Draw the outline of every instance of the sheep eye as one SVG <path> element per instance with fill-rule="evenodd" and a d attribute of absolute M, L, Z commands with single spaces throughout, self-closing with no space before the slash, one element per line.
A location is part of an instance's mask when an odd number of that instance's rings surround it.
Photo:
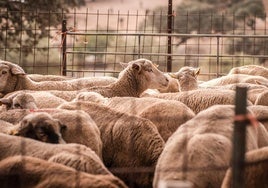
<path fill-rule="evenodd" d="M 153 69 L 148 69 L 148 72 L 153 72 Z"/>
<path fill-rule="evenodd" d="M 6 74 L 8 72 L 4 70 L 3 69 L 2 74 Z"/>
<path fill-rule="evenodd" d="M 18 104 L 14 104 L 14 107 L 17 108 L 21 108 L 20 104 L 16 103 Z"/>

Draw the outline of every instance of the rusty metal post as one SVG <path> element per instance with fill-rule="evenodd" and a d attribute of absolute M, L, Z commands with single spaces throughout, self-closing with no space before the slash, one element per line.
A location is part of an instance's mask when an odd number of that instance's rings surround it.
<path fill-rule="evenodd" d="M 168 14 L 167 18 L 168 16 L 167 25 L 167 33 L 170 34 L 171 34 L 173 29 L 172 27 L 173 19 L 172 0 L 168 0 Z M 167 60 L 167 72 L 171 72 L 172 70 L 172 37 L 170 36 L 168 36 L 168 42 L 167 40 L 168 44 L 167 53 L 168 53 Z"/>
<path fill-rule="evenodd" d="M 66 24 L 67 26 L 67 22 L 64 18 L 64 20 L 62 20 L 62 32 L 61 30 L 62 34 L 61 42 L 62 46 L 62 75 L 66 76 L 66 71 L 67 67 L 66 62 L 67 61 L 66 58 L 66 36 L 67 28 Z"/>
<path fill-rule="evenodd" d="M 243 87 L 236 87 L 235 111 L 235 117 L 241 117 L 243 118 L 235 118 L 234 132 L 233 137 L 233 146 L 232 167 L 232 175 L 233 173 L 232 179 L 232 188 L 243 188 L 244 186 L 244 168 L 246 141 L 246 133 L 247 119 L 243 117 L 246 117 L 247 111 L 246 106 L 247 108 L 247 88 Z"/>

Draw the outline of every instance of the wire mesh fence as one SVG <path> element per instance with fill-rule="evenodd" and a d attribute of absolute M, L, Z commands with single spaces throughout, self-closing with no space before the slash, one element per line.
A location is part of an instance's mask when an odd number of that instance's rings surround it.
<path fill-rule="evenodd" d="M 159 65 L 159 69 L 168 73 L 168 57 L 171 61 L 171 71 L 175 72 L 184 66 L 201 67 L 200 79 L 207 80 L 227 74 L 232 67 L 253 64 L 267 66 L 268 51 L 267 44 L 266 22 L 261 22 L 257 16 L 249 20 L 244 16 L 238 18 L 236 15 L 217 15 L 202 12 L 194 14 L 190 14 L 186 12 L 172 12 L 172 19 L 173 28 L 171 33 L 167 34 L 167 22 L 168 12 L 161 10 L 154 12 L 149 10 L 138 12 L 117 12 L 110 10 L 104 13 L 99 11 L 91 12 L 87 8 L 86 12 L 75 11 L 68 13 L 47 11 L 49 12 L 10 11 L 0 11 L 1 16 L 12 14 L 16 14 L 19 19 L 23 20 L 23 14 L 32 14 L 36 18 L 46 17 L 49 23 L 55 17 L 60 17 L 58 27 L 53 25 L 43 28 L 36 25 L 22 25 L 20 34 L 13 28 L 7 27 L 8 23 L 1 26 L 1 38 L 4 45 L 0 47 L 0 58 L 20 65 L 28 73 L 53 74 L 61 74 L 73 77 L 98 76 L 117 76 L 122 69 L 119 62 L 127 62 L 140 58 L 147 58 Z M 155 171 L 155 166 L 125 166 L 113 167 L 107 156 L 106 165 L 111 172 L 125 179 L 130 187 L 138 187 L 139 178 L 145 177 L 152 181 L 152 177 Z M 180 168 L 159 169 L 163 172 L 178 171 L 187 179 L 187 175 L 192 172 L 208 171 L 212 172 L 219 171 L 226 171 L 230 164 L 212 166 L 205 164 L 200 167 L 189 167 L 187 159 L 188 152 L 182 154 L 185 164 Z M 124 155 L 130 159 L 136 154 L 133 149 Z M 26 156 L 25 149 L 26 145 L 21 141 L 21 154 Z M 172 48 L 170 53 L 167 46 L 169 37 L 171 37 Z M 32 38 L 27 40 L 26 33 L 32 31 Z M 134 149 L 138 145 L 132 140 L 130 147 Z M 17 38 L 17 43 L 10 42 L 13 37 Z M 186 141 L 181 147 L 186 148 L 188 143 Z M 130 135 L 130 139 L 135 140 L 135 135 Z M 63 30 L 62 24 L 67 26 Z M 263 23 L 261 27 L 257 22 Z M 132 121 L 138 120 L 133 117 Z M 197 24 L 192 27 L 192 23 Z M 205 22 L 204 17 L 208 18 Z M 67 19 L 66 23 L 62 22 Z M 194 32 L 191 27 L 195 28 Z M 108 150 L 112 148 L 104 148 Z M 80 154 L 80 150 L 76 152 Z"/>
<path fill-rule="evenodd" d="M 180 67 L 188 65 L 201 67 L 201 74 L 205 80 L 226 74 L 231 67 L 249 64 L 259 64 L 267 66 L 266 62 L 268 51 L 267 49 L 266 22 L 261 20 L 257 15 L 250 19 L 245 16 L 241 16 L 226 14 L 216 15 L 212 13 L 207 13 L 201 12 L 193 14 L 186 12 L 173 12 L 172 17 L 172 33 L 167 35 L 167 21 L 168 13 L 163 10 L 156 11 L 118 12 L 111 10 L 107 12 L 91 12 L 87 8 L 84 13 L 74 9 L 71 13 L 53 12 L 5 11 L 1 10 L 1 15 L 6 17 L 10 14 L 15 14 L 21 20 L 25 14 L 32 14 L 35 19 L 46 17 L 49 23 L 55 16 L 60 20 L 67 19 L 66 28 L 67 35 L 62 38 L 61 20 L 57 26 L 52 25 L 44 28 L 38 25 L 30 26 L 26 24 L 20 28 L 22 32 L 16 31 L 12 27 L 8 27 L 8 22 L 1 27 L 2 39 L 0 54 L 1 59 L 8 60 L 19 64 L 29 73 L 58 74 L 62 73 L 63 58 L 62 53 L 62 39 L 66 39 L 66 60 L 70 74 L 69 75 L 80 77 L 90 75 L 116 75 L 121 69 L 119 62 L 127 62 L 139 58 L 147 58 L 160 65 L 162 71 L 167 72 L 167 66 L 168 58 L 171 57 L 171 62 L 172 72 L 177 71 Z M 171 52 L 168 52 L 168 47 L 167 43 L 170 36 L 171 38 Z M 31 38 L 27 37 L 26 33 L 31 33 Z M 15 39 L 16 42 L 10 42 Z"/>

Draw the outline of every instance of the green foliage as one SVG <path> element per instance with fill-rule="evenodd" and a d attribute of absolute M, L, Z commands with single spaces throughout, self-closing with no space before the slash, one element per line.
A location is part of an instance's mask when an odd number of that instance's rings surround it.
<path fill-rule="evenodd" d="M 85 1 L 83 0 L 35 0 L 15 1 L 11 1 L 1 1 L 0 4 L 0 18 L 1 16 L 0 25 L 1 30 L 0 35 L 0 46 L 4 46 L 7 48 L 13 48 L 19 46 L 25 49 L 37 45 L 40 40 L 45 37 L 50 36 L 49 28 L 55 28 L 61 24 L 61 20 L 66 16 L 65 14 L 69 12 L 69 8 L 85 5 Z"/>

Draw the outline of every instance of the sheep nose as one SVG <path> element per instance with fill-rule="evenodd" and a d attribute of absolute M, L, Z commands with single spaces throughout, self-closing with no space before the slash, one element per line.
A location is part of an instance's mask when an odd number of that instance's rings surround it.
<path fill-rule="evenodd" d="M 166 81 L 169 82 L 169 80 L 166 76 Z"/>

